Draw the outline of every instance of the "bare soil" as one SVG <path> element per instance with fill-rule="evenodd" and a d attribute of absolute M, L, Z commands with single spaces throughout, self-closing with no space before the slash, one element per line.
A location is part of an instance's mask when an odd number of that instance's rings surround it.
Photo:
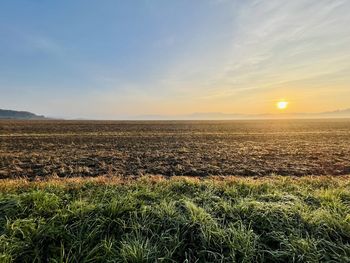
<path fill-rule="evenodd" d="M 286 120 L 242 121 L 156 121 L 141 122 L 119 121 L 0 121 L 0 178 L 55 176 L 64 177 L 112 175 L 125 176 L 136 176 L 145 174 L 171 176 L 205 176 L 214 175 L 263 176 L 272 174 L 298 176 L 307 175 L 341 175 L 350 174 L 350 119 L 339 119 L 337 120 Z"/>

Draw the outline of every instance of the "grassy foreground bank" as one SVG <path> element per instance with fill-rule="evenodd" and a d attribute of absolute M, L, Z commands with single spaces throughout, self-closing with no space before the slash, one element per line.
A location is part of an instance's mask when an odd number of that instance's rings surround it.
<path fill-rule="evenodd" d="M 167 179 L 160 177 L 144 177 L 136 179 L 128 179 L 99 177 L 88 179 L 53 179 L 43 182 L 29 182 L 25 180 L 0 180 L 0 262 L 350 262 L 350 177 L 305 177 L 301 178 L 279 177 L 267 177 L 259 179 L 238 178 L 234 177 L 205 179 L 177 177 Z"/>

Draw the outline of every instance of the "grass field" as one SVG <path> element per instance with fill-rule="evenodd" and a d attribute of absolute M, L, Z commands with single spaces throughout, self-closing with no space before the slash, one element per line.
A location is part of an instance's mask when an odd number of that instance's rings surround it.
<path fill-rule="evenodd" d="M 350 262 L 350 120 L 278 120 L 272 121 L 196 122 L 98 122 L 76 121 L 0 121 L 0 262 Z"/>
<path fill-rule="evenodd" d="M 26 180 L 4 180 L 0 182 L 1 193 L 0 198 L 0 262 L 6 262 L 350 262 L 350 177 L 319 177 L 315 178 L 273 177 L 258 179 L 239 178 L 235 177 L 205 179 L 176 177 L 169 179 L 157 176 L 136 178 L 100 177 L 92 179 L 51 179 L 47 181 L 33 182 Z"/>

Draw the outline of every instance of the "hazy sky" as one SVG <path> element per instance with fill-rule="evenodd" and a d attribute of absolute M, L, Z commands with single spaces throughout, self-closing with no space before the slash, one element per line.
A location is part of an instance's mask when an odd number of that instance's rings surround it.
<path fill-rule="evenodd" d="M 283 98 L 290 102 L 288 112 L 319 112 L 350 107 L 350 0 L 177 0 L 171 1 L 157 0 L 61 0 L 57 1 L 39 0 L 1 0 L 0 7 L 0 108 L 27 110 L 46 115 L 61 117 L 114 118 L 144 114 L 183 114 L 196 112 L 251 113 L 276 113 L 275 102 Z"/>

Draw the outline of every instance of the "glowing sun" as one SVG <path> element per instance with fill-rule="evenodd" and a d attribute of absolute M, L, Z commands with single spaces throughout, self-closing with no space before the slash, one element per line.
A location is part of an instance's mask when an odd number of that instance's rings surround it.
<path fill-rule="evenodd" d="M 278 109 L 283 110 L 287 108 L 288 106 L 288 102 L 286 101 L 278 101 L 276 105 Z"/>

